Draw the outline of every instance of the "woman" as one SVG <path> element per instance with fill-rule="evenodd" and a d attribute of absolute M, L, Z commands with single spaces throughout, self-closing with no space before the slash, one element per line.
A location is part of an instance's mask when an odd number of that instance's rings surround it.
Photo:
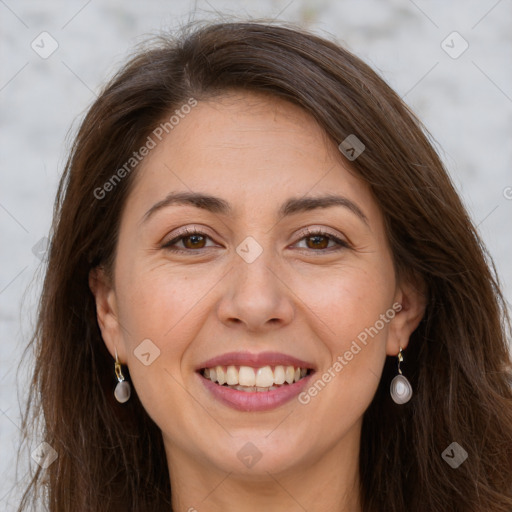
<path fill-rule="evenodd" d="M 496 278 L 487 265 L 487 254 L 445 170 L 417 120 L 392 90 L 363 62 L 336 44 L 297 29 L 254 23 L 218 23 L 196 29 L 176 40 L 164 39 L 138 53 L 104 89 L 82 122 L 59 188 L 48 265 L 34 340 L 37 356 L 32 398 L 25 419 L 44 417 L 46 444 L 20 510 L 43 488 L 50 511 L 260 510 L 405 511 L 512 511 L 512 399 L 508 317 Z"/>

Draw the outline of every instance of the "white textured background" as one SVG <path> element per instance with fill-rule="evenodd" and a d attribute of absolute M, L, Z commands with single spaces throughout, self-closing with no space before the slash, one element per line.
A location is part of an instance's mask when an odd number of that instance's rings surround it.
<path fill-rule="evenodd" d="M 318 33 L 329 32 L 376 69 L 418 114 L 437 141 L 443 159 L 496 263 L 509 303 L 512 298 L 511 232 L 512 216 L 512 113 L 512 0 L 447 1 L 403 0 L 269 0 L 257 1 L 197 0 L 152 0 L 140 3 L 133 0 L 49 0 L 42 2 L 22 0 L 0 0 L 0 342 L 0 510 L 13 510 L 18 501 L 15 492 L 8 493 L 16 479 L 14 454 L 18 441 L 20 416 L 17 393 L 23 398 L 26 388 L 26 373 L 21 371 L 17 388 L 16 369 L 34 323 L 34 302 L 40 287 L 41 262 L 32 249 L 49 232 L 53 201 L 68 146 L 66 136 L 93 100 L 100 86 L 125 58 L 130 48 L 145 36 L 186 22 L 189 17 L 208 19 L 217 14 L 276 18 L 300 23 Z M 446 53 L 440 44 L 455 30 L 470 44 L 467 50 L 455 60 Z M 45 60 L 30 47 L 44 30 L 58 42 L 58 49 Z M 452 53 L 463 47 L 452 36 L 447 41 Z M 43 439 L 32 439 L 31 445 L 34 449 Z"/>

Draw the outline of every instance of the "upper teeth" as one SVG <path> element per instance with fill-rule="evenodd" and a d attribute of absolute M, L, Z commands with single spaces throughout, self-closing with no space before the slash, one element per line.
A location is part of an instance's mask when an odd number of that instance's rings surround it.
<path fill-rule="evenodd" d="M 216 382 L 221 385 L 226 384 L 232 386 L 253 386 L 263 388 L 270 387 L 274 385 L 281 385 L 285 383 L 291 384 L 306 376 L 307 372 L 306 368 L 279 365 L 274 367 L 266 366 L 255 368 L 247 366 L 217 366 L 214 368 L 207 368 L 203 370 L 204 377 L 209 378 L 212 382 Z"/>

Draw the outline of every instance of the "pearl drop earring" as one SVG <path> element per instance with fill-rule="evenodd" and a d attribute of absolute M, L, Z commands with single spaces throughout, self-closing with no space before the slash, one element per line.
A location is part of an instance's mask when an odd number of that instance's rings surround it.
<path fill-rule="evenodd" d="M 124 403 L 130 399 L 131 393 L 131 387 L 129 383 L 125 379 L 122 373 L 121 364 L 118 359 L 117 350 L 115 350 L 116 359 L 115 364 L 115 373 L 118 380 L 114 393 L 116 400 L 120 403 Z"/>
<path fill-rule="evenodd" d="M 390 391 L 391 396 L 394 402 L 400 405 L 407 403 L 411 398 L 413 393 L 411 384 L 406 377 L 402 375 L 400 365 L 403 360 L 401 347 L 398 356 L 398 369 L 399 375 L 395 376 L 391 382 Z"/>

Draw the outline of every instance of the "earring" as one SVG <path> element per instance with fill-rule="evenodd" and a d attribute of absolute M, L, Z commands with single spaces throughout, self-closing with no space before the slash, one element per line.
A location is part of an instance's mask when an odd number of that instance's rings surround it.
<path fill-rule="evenodd" d="M 402 375 L 400 365 L 403 360 L 401 347 L 398 356 L 398 369 L 399 375 L 395 376 L 391 382 L 390 391 L 391 396 L 394 402 L 400 405 L 408 402 L 411 398 L 413 393 L 411 384 L 406 377 Z"/>
<path fill-rule="evenodd" d="M 118 359 L 117 350 L 115 350 L 116 359 L 115 364 L 115 373 L 118 380 L 114 393 L 116 400 L 121 403 L 124 403 L 129 400 L 131 393 L 131 387 L 129 382 L 125 381 L 121 368 L 121 364 Z"/>

